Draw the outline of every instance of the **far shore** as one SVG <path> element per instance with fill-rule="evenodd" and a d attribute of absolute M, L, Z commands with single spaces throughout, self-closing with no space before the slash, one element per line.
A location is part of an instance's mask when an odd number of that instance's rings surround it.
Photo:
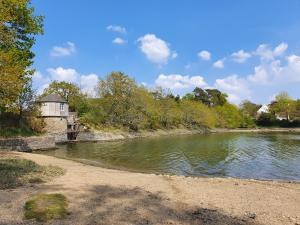
<path fill-rule="evenodd" d="M 41 165 L 52 165 L 61 167 L 66 171 L 64 175 L 44 184 L 32 185 L 12 190 L 0 190 L 0 224 L 29 224 L 23 218 L 22 209 L 24 202 L 34 194 L 41 193 L 62 193 L 68 198 L 70 215 L 62 221 L 54 221 L 48 224 L 156 224 L 194 224 L 221 225 L 226 224 L 255 225 L 265 225 L 269 224 L 276 225 L 291 225 L 300 224 L 300 183 L 290 182 L 263 181 L 228 178 L 203 178 L 147 174 L 137 173 L 108 169 L 87 165 L 72 161 L 39 154 L 25 153 L 11 153 L 20 157 L 32 160 Z"/>

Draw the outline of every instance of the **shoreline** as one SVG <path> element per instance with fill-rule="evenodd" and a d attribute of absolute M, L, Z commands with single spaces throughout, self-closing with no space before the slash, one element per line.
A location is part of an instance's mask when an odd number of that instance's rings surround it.
<path fill-rule="evenodd" d="M 250 181 L 274 182 L 281 183 L 292 183 L 299 184 L 300 186 L 300 180 L 296 180 L 274 179 L 270 179 L 244 178 L 225 176 L 216 176 L 210 175 L 204 176 L 206 175 L 200 176 L 194 175 L 182 175 L 167 173 L 160 172 L 156 172 L 137 170 L 131 169 L 124 167 L 113 166 L 104 163 L 86 159 L 80 159 L 64 157 L 54 156 L 49 155 L 41 153 L 42 151 L 33 154 L 39 154 L 56 158 L 64 160 L 72 161 L 78 163 L 89 166 L 101 168 L 103 169 L 114 170 L 122 172 L 134 173 L 147 174 L 159 176 L 166 176 L 183 178 L 187 178 L 216 179 L 232 179 Z"/>
<path fill-rule="evenodd" d="M 234 178 L 191 177 L 149 174 L 115 170 L 92 166 L 73 161 L 44 155 L 28 153 L 13 153 L 20 157 L 32 160 L 41 165 L 50 165 L 58 166 L 66 170 L 65 175 L 45 184 L 21 188 L 11 191 L 0 190 L 0 199 L 3 203 L 0 207 L 0 224 L 28 224 L 23 221 L 22 212 L 23 203 L 34 193 L 61 193 L 67 196 L 71 213 L 67 219 L 54 224 L 190 224 L 241 224 L 246 225 L 279 224 L 294 225 L 300 223 L 300 205 L 300 183 L 238 179 Z M 207 219 L 206 223 L 200 221 L 203 217 Z M 139 217 L 139 221 L 134 220 Z"/>

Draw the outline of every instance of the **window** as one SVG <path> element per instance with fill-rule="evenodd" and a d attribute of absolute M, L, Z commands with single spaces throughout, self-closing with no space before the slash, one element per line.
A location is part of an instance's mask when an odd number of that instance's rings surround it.
<path fill-rule="evenodd" d="M 60 111 L 64 111 L 64 103 L 60 103 Z"/>

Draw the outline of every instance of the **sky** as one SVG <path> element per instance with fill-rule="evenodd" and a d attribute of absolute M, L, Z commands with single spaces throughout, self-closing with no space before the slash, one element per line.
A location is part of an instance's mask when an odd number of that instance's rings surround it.
<path fill-rule="evenodd" d="M 54 80 L 72 82 L 77 83 L 89 96 L 95 96 L 95 84 L 113 71 L 121 71 L 135 79 L 137 83 L 151 89 L 159 86 L 180 95 L 190 92 L 197 86 L 203 88 L 216 88 L 228 94 L 228 101 L 237 104 L 246 99 L 262 104 L 271 101 L 278 92 L 286 91 L 294 98 L 300 98 L 300 0 L 228 0 L 224 1 L 214 0 L 153 0 L 149 1 L 143 0 L 89 0 L 85 1 L 63 0 L 32 0 L 32 4 L 35 8 L 37 14 L 45 16 L 44 25 L 45 34 L 37 37 L 36 44 L 33 49 L 36 54 L 34 66 L 36 72 L 33 78 L 34 87 L 39 93 Z"/>

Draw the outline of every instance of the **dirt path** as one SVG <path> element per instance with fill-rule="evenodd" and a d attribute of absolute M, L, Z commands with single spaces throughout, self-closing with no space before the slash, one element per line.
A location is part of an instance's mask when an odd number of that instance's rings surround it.
<path fill-rule="evenodd" d="M 258 225 L 263 224 L 282 225 L 300 225 L 300 184 L 231 179 L 215 178 L 195 178 L 135 173 L 105 169 L 43 155 L 24 153 L 17 153 L 22 157 L 32 160 L 42 165 L 54 165 L 62 167 L 67 171 L 65 175 L 45 184 L 26 187 L 8 191 L 0 191 L 0 224 L 35 224 L 35 221 L 22 221 L 22 208 L 26 200 L 35 193 L 48 192 L 62 193 L 66 195 L 69 201 L 69 207 L 71 214 L 64 221 L 52 221 L 51 224 L 109 224 L 207 224 L 211 225 L 230 224 Z"/>

